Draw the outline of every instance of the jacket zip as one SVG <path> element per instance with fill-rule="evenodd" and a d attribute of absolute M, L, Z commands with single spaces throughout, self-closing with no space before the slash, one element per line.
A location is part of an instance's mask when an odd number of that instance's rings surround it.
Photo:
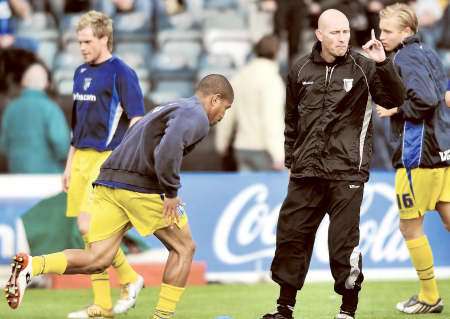
<path fill-rule="evenodd" d="M 328 95 L 328 86 L 331 82 L 332 72 L 333 74 L 334 69 L 336 66 L 336 64 L 331 67 L 326 66 L 326 70 L 325 87 Z M 325 142 L 322 148 L 322 153 L 326 147 Z M 325 110 L 324 106 L 322 109 L 322 116 L 325 111 Z M 328 78 L 328 73 L 330 70 L 329 76 Z"/>
<path fill-rule="evenodd" d="M 326 71 L 325 86 L 328 87 L 328 86 L 331 82 L 332 72 L 333 74 L 334 69 L 336 66 L 336 64 L 334 65 L 330 68 L 327 66 L 326 67 Z M 328 71 L 330 71 L 329 76 L 328 78 Z"/>

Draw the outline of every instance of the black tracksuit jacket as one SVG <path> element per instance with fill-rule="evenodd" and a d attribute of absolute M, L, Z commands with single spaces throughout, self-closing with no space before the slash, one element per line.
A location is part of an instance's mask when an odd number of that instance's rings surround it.
<path fill-rule="evenodd" d="M 372 107 L 368 99 L 369 93 L 376 103 L 388 108 L 396 107 L 404 103 L 405 89 L 391 60 L 387 59 L 381 63 L 377 63 L 350 49 L 345 56 L 339 58 L 333 63 L 329 64 L 320 56 L 321 46 L 317 41 L 310 55 L 300 58 L 293 66 L 288 75 L 285 122 L 285 166 L 291 170 L 291 177 L 315 177 L 332 180 L 343 180 L 365 182 L 369 176 L 369 166 L 372 150 L 372 127 L 371 123 Z"/>

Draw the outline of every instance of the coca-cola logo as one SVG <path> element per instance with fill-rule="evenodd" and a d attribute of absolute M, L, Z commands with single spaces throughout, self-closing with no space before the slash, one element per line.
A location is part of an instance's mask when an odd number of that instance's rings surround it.
<path fill-rule="evenodd" d="M 279 212 L 281 206 L 281 202 L 272 207 L 268 204 L 269 192 L 268 186 L 262 183 L 257 183 L 240 190 L 230 201 L 221 214 L 215 229 L 213 237 L 213 248 L 218 259 L 227 264 L 242 264 L 265 258 L 272 258 L 274 254 L 276 237 L 276 225 Z M 395 199 L 395 192 L 392 186 L 386 183 L 366 183 L 363 202 L 361 207 L 360 248 L 365 258 L 370 258 L 372 262 L 403 262 L 409 259 L 408 251 L 403 241 L 402 236 L 398 228 L 398 211 Z M 314 255 L 320 263 L 328 263 L 327 231 L 329 222 L 327 216 L 321 224 L 317 232 Z M 381 200 L 385 203 L 378 206 L 377 201 Z M 374 211 L 382 207 L 383 211 Z"/>

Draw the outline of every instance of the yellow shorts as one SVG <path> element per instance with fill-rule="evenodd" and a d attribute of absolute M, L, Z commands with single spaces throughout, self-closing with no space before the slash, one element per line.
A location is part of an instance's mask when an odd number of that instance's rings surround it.
<path fill-rule="evenodd" d="M 92 184 L 98 176 L 101 166 L 111 153 L 111 151 L 99 152 L 92 149 L 76 149 L 72 159 L 71 174 L 69 183 L 69 187 L 67 195 L 67 204 L 66 217 L 74 217 L 78 216 L 80 212 L 90 212 L 91 198 L 93 190 Z"/>
<path fill-rule="evenodd" d="M 93 201 L 91 209 L 92 217 L 88 237 L 90 242 L 95 242 L 109 238 L 119 231 L 131 228 L 133 225 L 141 236 L 148 236 L 158 230 L 169 226 L 163 216 L 163 197 L 159 194 L 147 194 L 121 189 L 115 189 L 103 186 L 96 186 L 94 190 Z M 177 226 L 181 229 L 188 223 L 187 213 L 183 212 L 180 216 Z"/>
<path fill-rule="evenodd" d="M 417 168 L 411 170 L 412 182 L 412 186 L 406 173 L 406 169 L 402 168 L 396 170 L 395 186 L 397 202 L 400 212 L 400 219 L 414 219 L 424 215 L 428 211 L 435 210 L 436 204 L 441 201 L 446 202 L 450 202 L 450 168 L 439 168 L 433 169 Z"/>

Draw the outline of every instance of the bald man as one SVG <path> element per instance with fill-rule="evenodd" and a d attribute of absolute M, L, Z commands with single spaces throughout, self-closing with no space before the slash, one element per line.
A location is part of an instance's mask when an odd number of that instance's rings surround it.
<path fill-rule="evenodd" d="M 363 46 L 368 58 L 349 49 L 350 31 L 348 18 L 341 12 L 333 9 L 323 12 L 319 18 L 316 36 L 318 40 L 310 54 L 299 59 L 293 66 L 288 76 L 285 121 L 285 166 L 291 171 L 288 192 L 280 211 L 277 227 L 276 251 L 271 268 L 273 280 L 281 286 L 276 313 L 263 315 L 263 319 L 292 319 L 297 291 L 302 288 L 308 270 L 317 229 L 326 212 L 330 218 L 328 245 L 332 275 L 335 280 L 334 290 L 342 296 L 342 304 L 336 319 L 354 319 L 358 301 L 358 295 L 363 280 L 361 256 L 359 249 L 359 223 L 364 184 L 368 179 L 372 144 L 371 105 L 368 101 L 369 93 L 376 102 L 391 108 L 403 104 L 405 94 L 403 85 L 391 61 L 387 60 L 381 43 L 375 37 L 372 30 L 372 39 Z"/>
<path fill-rule="evenodd" d="M 21 80 L 22 91 L 19 96 L 8 104 L 3 115 L 0 132 L 0 150 L 7 158 L 9 173 L 22 174 L 36 173 L 43 174 L 54 174 L 63 172 L 63 162 L 66 157 L 70 136 L 66 120 L 60 107 L 51 100 L 45 91 L 49 84 L 48 72 L 43 65 L 37 63 L 29 66 L 24 73 Z"/>
<path fill-rule="evenodd" d="M 36 63 L 30 66 L 24 73 L 21 80 L 21 84 L 23 88 L 38 90 L 45 90 L 49 84 L 48 73 L 44 66 L 40 64 Z"/>

